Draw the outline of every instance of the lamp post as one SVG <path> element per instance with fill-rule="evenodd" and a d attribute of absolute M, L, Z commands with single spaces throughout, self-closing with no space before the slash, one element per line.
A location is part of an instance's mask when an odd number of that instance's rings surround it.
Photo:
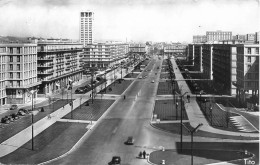
<path fill-rule="evenodd" d="M 200 127 L 204 124 L 200 123 L 201 124 L 197 125 L 197 127 L 192 130 L 191 130 L 188 128 L 183 124 L 182 124 L 187 131 L 191 134 L 191 165 L 193 165 L 193 134 L 198 131 L 199 127 Z"/>
<path fill-rule="evenodd" d="M 180 136 L 181 144 L 181 152 L 182 150 L 182 143 L 183 139 L 182 134 L 183 134 L 182 127 L 183 122 L 182 121 L 183 116 L 182 113 L 183 109 L 182 111 L 183 107 L 183 96 L 187 93 L 189 92 L 185 92 L 182 96 L 181 94 L 181 126 L 180 124 L 181 130 L 181 138 Z"/>
<path fill-rule="evenodd" d="M 212 105 L 210 108 L 210 113 L 211 115 L 210 114 L 211 118 L 211 127 L 212 125 Z"/>
<path fill-rule="evenodd" d="M 73 106 L 72 95 L 73 89 L 72 91 L 73 86 L 73 82 L 75 81 L 73 81 L 70 79 L 69 79 L 71 91 L 71 100 L 70 104 L 71 108 L 71 120 L 73 117 L 73 112 L 72 114 L 73 110 Z"/>
<path fill-rule="evenodd" d="M 176 121 L 178 118 L 178 102 L 176 102 Z"/>
<path fill-rule="evenodd" d="M 33 104 L 34 100 L 33 99 L 36 92 L 37 94 L 38 90 L 39 89 L 35 90 L 30 90 L 32 91 L 27 90 L 28 93 L 30 93 L 28 94 L 32 96 L 32 112 L 31 117 L 32 121 L 31 119 L 32 127 L 32 150 L 34 150 L 34 116 L 33 112 L 34 106 Z"/>

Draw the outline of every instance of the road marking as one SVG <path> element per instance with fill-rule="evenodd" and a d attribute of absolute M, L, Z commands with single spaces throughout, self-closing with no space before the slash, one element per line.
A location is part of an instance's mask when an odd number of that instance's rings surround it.
<path fill-rule="evenodd" d="M 113 131 L 112 134 L 115 134 L 118 128 L 117 126 Z"/>

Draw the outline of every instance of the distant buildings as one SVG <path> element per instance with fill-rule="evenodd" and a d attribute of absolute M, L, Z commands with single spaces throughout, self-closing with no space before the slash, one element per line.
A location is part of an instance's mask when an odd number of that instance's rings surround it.
<path fill-rule="evenodd" d="M 29 94 L 28 91 L 35 90 L 40 83 L 41 85 L 41 81 L 37 81 L 37 44 L 17 43 L 11 44 L 0 44 L 0 105 L 9 104 L 23 104 L 32 100 L 32 95 Z M 37 97 L 36 95 L 33 97 Z"/>
<path fill-rule="evenodd" d="M 179 44 L 172 44 L 170 45 L 165 45 L 164 48 L 164 55 L 169 56 L 181 57 L 185 57 L 186 60 L 186 53 L 187 53 L 186 51 L 187 45 Z"/>
<path fill-rule="evenodd" d="M 193 43 L 204 43 L 208 40 L 207 39 L 206 35 L 194 35 L 193 38 Z"/>
<path fill-rule="evenodd" d="M 92 44 L 93 40 L 93 25 L 94 13 L 92 12 L 81 12 L 80 15 L 80 32 L 79 36 L 80 40 L 80 43 L 84 45 L 82 46 L 86 46 L 88 44 Z"/>
<path fill-rule="evenodd" d="M 230 31 L 223 31 L 217 30 L 219 31 L 208 31 L 206 32 L 206 36 L 207 42 L 211 41 L 215 42 L 214 41 L 231 40 L 232 40 L 232 32 Z"/>

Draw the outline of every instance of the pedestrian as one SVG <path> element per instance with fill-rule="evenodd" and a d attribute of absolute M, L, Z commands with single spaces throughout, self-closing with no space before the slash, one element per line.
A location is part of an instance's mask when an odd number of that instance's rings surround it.
<path fill-rule="evenodd" d="M 140 158 L 142 158 L 142 152 L 140 150 L 139 157 Z"/>
<path fill-rule="evenodd" d="M 125 94 L 124 96 L 124 100 L 126 98 Z"/>
<path fill-rule="evenodd" d="M 146 159 L 146 153 L 144 149 L 143 154 L 143 158 Z"/>
<path fill-rule="evenodd" d="M 92 95 L 90 93 L 90 99 Z"/>

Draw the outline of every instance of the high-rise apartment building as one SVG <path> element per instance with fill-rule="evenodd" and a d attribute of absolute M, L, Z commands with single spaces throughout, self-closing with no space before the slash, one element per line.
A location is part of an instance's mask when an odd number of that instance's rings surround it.
<path fill-rule="evenodd" d="M 219 31 L 207 31 L 206 34 L 207 42 L 212 41 L 210 42 L 219 41 L 228 40 L 232 40 L 233 36 L 232 38 L 232 32 L 230 31 L 223 31 L 217 30 Z"/>
<path fill-rule="evenodd" d="M 237 59 L 237 50 L 236 45 L 230 44 L 213 44 L 213 55 L 212 53 L 213 58 L 212 63 L 213 61 L 213 82 L 216 90 L 217 88 L 220 93 L 221 93 L 229 95 L 236 95 L 236 86 L 234 85 L 236 81 L 236 76 L 237 74 L 236 69 L 237 63 L 236 65 Z"/>
<path fill-rule="evenodd" d="M 202 44 L 195 44 L 194 47 L 194 69 L 197 71 L 203 72 L 201 71 L 203 71 L 202 64 Z"/>
<path fill-rule="evenodd" d="M 38 81 L 43 81 L 40 87 L 39 94 L 51 94 L 59 90 L 68 86 L 70 80 L 74 81 L 78 81 L 82 79 L 83 71 L 83 59 L 82 61 L 83 56 L 82 51 L 83 53 L 83 45 L 75 42 L 65 41 L 57 41 L 51 40 L 53 41 L 38 41 L 38 55 L 37 60 L 38 66 Z"/>
<path fill-rule="evenodd" d="M 120 62 L 126 58 L 126 55 L 129 51 L 128 44 L 118 43 L 94 43 L 90 45 L 89 45 L 84 48 L 84 61 L 86 68 L 96 67 L 97 68 L 100 70 L 103 70 L 109 67 L 112 67 L 120 64 Z"/>
<path fill-rule="evenodd" d="M 32 100 L 32 95 L 29 94 L 28 91 L 34 90 L 42 83 L 39 81 L 37 81 L 37 44 L 21 43 L 10 43 L 6 44 L 0 44 L 0 105 L 9 104 L 22 104 L 30 102 Z M 33 98 L 37 97 L 37 94 L 33 96 Z"/>
<path fill-rule="evenodd" d="M 93 27 L 94 13 L 89 11 L 87 12 L 81 12 L 80 15 L 80 32 L 79 36 L 80 40 L 80 43 L 83 44 L 84 48 L 87 44 L 92 44 L 93 40 Z"/>
<path fill-rule="evenodd" d="M 189 44 L 188 47 L 187 60 L 192 62 L 192 65 L 194 65 L 194 44 Z"/>
<path fill-rule="evenodd" d="M 237 46 L 237 92 L 238 97 L 241 102 L 245 102 L 247 96 L 245 95 L 250 95 L 258 98 L 259 101 L 259 44 L 240 44 L 238 45 Z"/>
<path fill-rule="evenodd" d="M 213 55 L 212 57 L 213 51 L 213 45 L 211 44 L 203 44 L 202 49 L 203 47 L 202 54 L 202 59 L 203 75 L 205 79 L 208 79 L 213 80 L 213 63 L 212 59 L 213 61 Z"/>

